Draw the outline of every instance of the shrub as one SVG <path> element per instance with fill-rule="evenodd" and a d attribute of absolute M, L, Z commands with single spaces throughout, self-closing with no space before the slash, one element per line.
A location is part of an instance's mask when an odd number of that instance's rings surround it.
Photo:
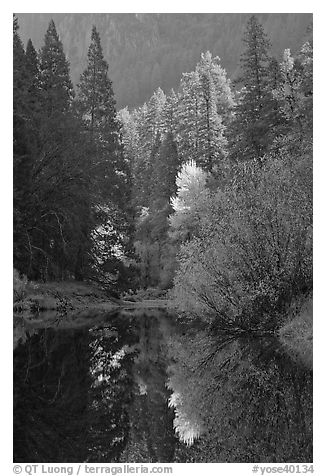
<path fill-rule="evenodd" d="M 312 167 L 309 160 L 301 157 L 296 161 L 288 161 L 283 157 L 269 160 L 263 168 L 258 168 L 254 165 L 248 166 L 240 178 L 225 190 L 212 193 L 197 236 L 182 246 L 179 256 L 179 269 L 176 275 L 173 295 L 179 309 L 195 314 L 215 323 L 218 327 L 273 328 L 281 324 L 281 316 L 292 299 L 311 290 L 312 286 Z"/>
<path fill-rule="evenodd" d="M 14 302 L 21 301 L 26 297 L 27 277 L 24 275 L 20 275 L 20 274 L 15 268 L 13 271 L 13 294 Z"/>

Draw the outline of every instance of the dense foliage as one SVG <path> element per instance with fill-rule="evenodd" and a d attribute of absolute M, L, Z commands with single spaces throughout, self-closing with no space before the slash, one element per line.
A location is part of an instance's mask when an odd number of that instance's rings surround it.
<path fill-rule="evenodd" d="M 103 58 L 99 36 L 94 27 L 89 52 L 89 63 L 81 78 L 76 99 L 69 73 L 69 66 L 53 21 L 51 21 L 45 36 L 44 45 L 38 55 L 30 40 L 25 51 L 19 36 L 17 18 L 14 18 L 14 266 L 22 273 L 33 279 L 44 279 L 90 278 L 109 283 L 115 278 L 119 264 L 118 256 L 122 254 L 127 246 L 128 188 L 129 175 L 127 162 L 124 157 L 120 135 L 120 126 L 116 114 L 114 97 L 108 73 L 108 66 Z"/>

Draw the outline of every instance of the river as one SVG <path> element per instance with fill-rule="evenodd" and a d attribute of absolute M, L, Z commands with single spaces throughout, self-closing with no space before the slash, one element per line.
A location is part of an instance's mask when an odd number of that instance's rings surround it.
<path fill-rule="evenodd" d="M 14 374 L 14 462 L 139 462 L 312 462 L 312 372 L 288 356 L 275 338 L 233 339 L 218 341 L 201 327 L 179 322 L 164 310 L 139 310 L 89 315 L 85 312 L 71 319 L 43 315 L 28 322 L 17 316 L 15 323 Z"/>

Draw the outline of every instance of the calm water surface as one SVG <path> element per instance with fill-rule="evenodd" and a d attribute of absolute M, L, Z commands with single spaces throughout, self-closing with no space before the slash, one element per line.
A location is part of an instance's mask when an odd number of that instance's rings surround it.
<path fill-rule="evenodd" d="M 195 462 L 308 462 L 312 461 L 312 373 L 286 355 L 275 339 L 244 340 L 232 341 L 217 352 L 213 339 L 200 330 L 191 332 L 163 310 L 89 316 L 85 315 L 69 320 L 48 317 L 46 326 L 42 320 L 27 324 L 20 318 L 16 318 L 14 360 L 14 462 Z"/>

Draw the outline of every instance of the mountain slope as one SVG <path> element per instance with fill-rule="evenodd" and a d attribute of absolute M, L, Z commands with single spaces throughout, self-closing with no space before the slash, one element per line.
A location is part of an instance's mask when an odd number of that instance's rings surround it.
<path fill-rule="evenodd" d="M 222 66 L 226 68 L 231 78 L 236 74 L 242 47 L 243 30 L 250 15 L 246 13 L 218 14 L 195 13 L 159 14 L 105 13 L 101 14 L 77 13 L 17 13 L 21 37 L 25 44 L 30 37 L 36 48 L 40 48 L 50 19 L 53 18 L 71 65 L 71 73 L 74 84 L 78 82 L 80 74 L 85 66 L 92 25 L 96 25 L 100 33 L 104 52 L 110 67 L 110 75 L 119 107 L 141 105 L 159 85 L 165 90 L 177 87 L 182 72 L 191 71 L 199 60 L 201 52 L 208 50 L 221 58 Z M 273 45 L 272 51 L 278 58 L 285 48 L 291 48 L 294 52 L 300 48 L 306 36 L 307 28 L 312 22 L 312 15 L 295 13 L 277 14 L 262 13 L 257 15 Z"/>

